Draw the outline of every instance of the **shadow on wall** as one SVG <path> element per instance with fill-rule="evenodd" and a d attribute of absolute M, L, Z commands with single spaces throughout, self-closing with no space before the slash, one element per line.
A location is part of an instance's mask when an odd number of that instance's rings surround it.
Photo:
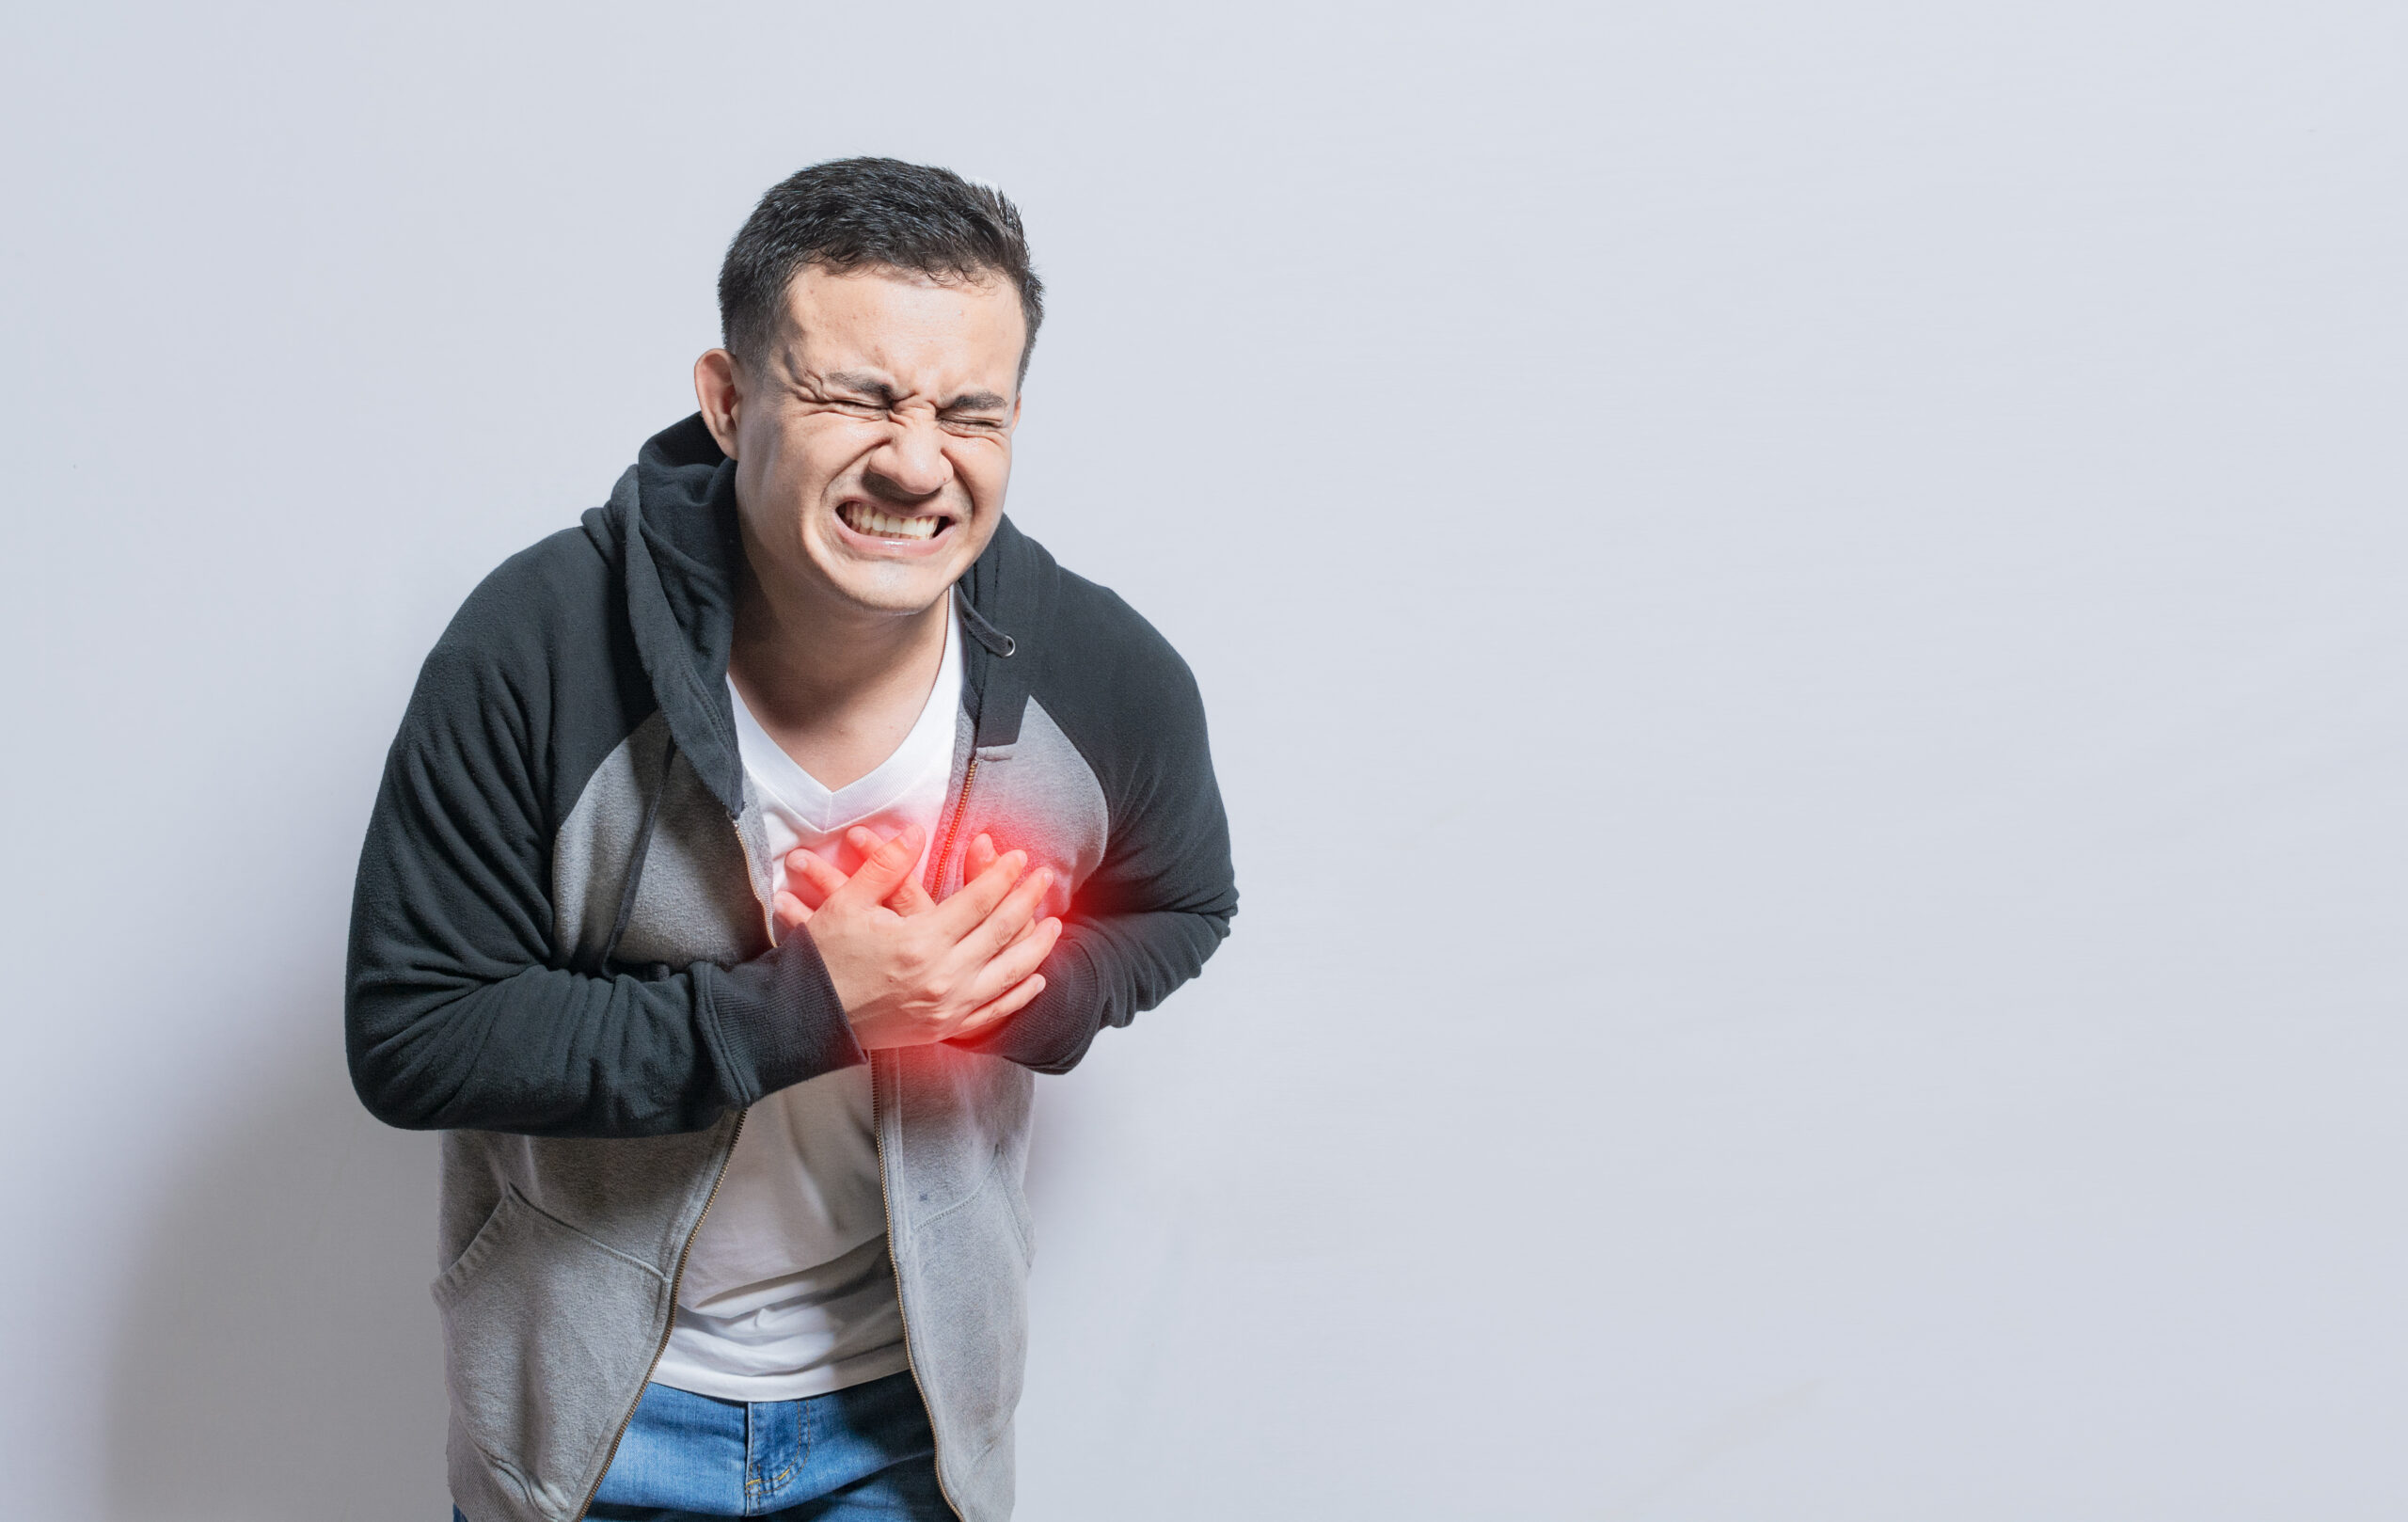
<path fill-rule="evenodd" d="M 108 1517 L 127 1522 L 432 1522 L 451 1514 L 442 1478 L 444 1407 L 437 1326 L 427 1289 L 435 1249 L 436 1138 L 388 1130 L 357 1105 L 331 1035 L 307 1068 L 267 1077 L 215 1134 L 195 1137 L 171 1173 L 176 1185 L 135 1268 L 111 1377 L 108 1425 L 139 1459 L 112 1468 L 104 1481 Z"/>

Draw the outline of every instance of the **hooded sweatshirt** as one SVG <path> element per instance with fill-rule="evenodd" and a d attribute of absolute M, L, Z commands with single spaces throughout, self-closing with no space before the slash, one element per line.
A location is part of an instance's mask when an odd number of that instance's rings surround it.
<path fill-rule="evenodd" d="M 768 907 L 776 867 L 738 747 L 726 674 L 742 552 L 735 525 L 734 469 L 695 416 L 650 439 L 603 507 L 509 560 L 473 592 L 428 658 L 389 754 L 359 865 L 350 942 L 345 1031 L 353 1082 L 370 1111 L 392 1125 L 445 1131 L 436 1299 L 445 1329 L 452 1495 L 470 1522 L 568 1522 L 583 1514 L 667 1339 L 683 1260 L 752 1104 L 791 1084 L 866 1062 L 905 1343 L 936 1435 L 939 1480 L 965 1522 L 1001 1522 L 1012 1507 L 1012 1420 L 1024 1362 L 1029 1222 L 1022 1189 L 1033 1071 L 1068 1071 L 1105 1024 L 1125 1024 L 1194 975 L 1225 935 L 1237 903 L 1226 826 L 1193 675 L 1164 640 L 1117 596 L 1065 570 L 1007 519 L 955 591 L 968 642 L 952 770 L 925 879 L 939 898 L 959 887 L 967 843 L 982 831 L 1056 875 L 1045 911 L 1066 921 L 1037 1000 L 1000 1025 L 962 1042 L 864 1054 L 805 930 L 778 931 Z"/>

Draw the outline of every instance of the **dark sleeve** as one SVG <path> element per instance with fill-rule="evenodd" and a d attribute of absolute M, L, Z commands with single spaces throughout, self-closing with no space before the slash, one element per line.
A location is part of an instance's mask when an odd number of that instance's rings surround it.
<path fill-rule="evenodd" d="M 661 976 L 595 975 L 564 968 L 553 942 L 549 875 L 552 818 L 545 766 L 565 725 L 555 723 L 564 662 L 543 632 L 525 629 L 527 597 L 497 595 L 500 572 L 465 608 L 424 667 L 386 768 L 356 876 L 346 982 L 346 1044 L 353 1084 L 371 1113 L 395 1127 L 493 1130 L 547 1135 L 632 1136 L 696 1130 L 773 1090 L 863 1058 L 809 937 L 790 934 L 776 950 L 729 969 L 703 961 Z"/>
<path fill-rule="evenodd" d="M 1103 1025 L 1124 1026 L 1196 975 L 1227 935 L 1237 903 L 1228 827 L 1212 763 L 1201 699 L 1189 668 L 1152 629 L 1129 612 L 1140 634 L 1118 646 L 1135 658 L 1114 664 L 1112 692 L 1072 696 L 1060 706 L 1074 720 L 1108 702 L 1109 722 L 1082 722 L 1086 737 L 1072 733 L 1105 787 L 1110 830 L 1103 862 L 1079 890 L 1064 920 L 1064 934 L 1041 969 L 1047 987 L 1031 1004 L 988 1033 L 957 1043 L 1049 1073 L 1066 1072 L 1081 1059 Z"/>

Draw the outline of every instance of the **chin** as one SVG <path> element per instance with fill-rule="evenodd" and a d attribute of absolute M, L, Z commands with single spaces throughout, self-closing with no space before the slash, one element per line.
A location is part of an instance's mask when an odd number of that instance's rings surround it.
<path fill-rule="evenodd" d="M 870 568 L 853 565 L 831 579 L 840 595 L 865 610 L 900 615 L 923 612 L 942 598 L 960 572 L 953 567 L 924 564 Z"/>

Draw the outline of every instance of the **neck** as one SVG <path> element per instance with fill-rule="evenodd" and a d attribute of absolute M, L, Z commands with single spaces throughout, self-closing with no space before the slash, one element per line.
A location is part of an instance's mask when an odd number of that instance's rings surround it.
<path fill-rule="evenodd" d="M 774 587 L 756 575 L 748 555 L 738 593 L 730 666 L 745 698 L 774 724 L 808 725 L 839 715 L 898 687 L 914 689 L 923 696 L 943 654 L 949 596 L 914 614 L 879 613 L 846 605 L 813 589 Z"/>

